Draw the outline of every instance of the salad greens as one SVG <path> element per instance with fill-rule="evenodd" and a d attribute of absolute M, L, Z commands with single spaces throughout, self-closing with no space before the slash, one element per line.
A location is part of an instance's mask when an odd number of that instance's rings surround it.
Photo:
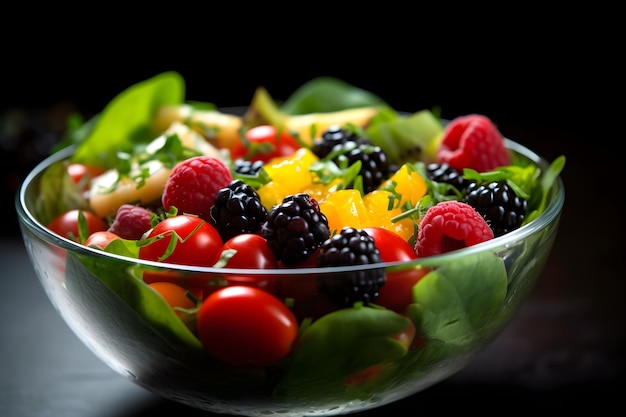
<path fill-rule="evenodd" d="M 118 151 L 131 153 L 134 145 L 148 142 L 155 138 L 155 132 L 151 129 L 151 124 L 158 109 L 165 105 L 177 105 L 183 103 L 185 96 L 185 85 L 183 77 L 176 72 L 165 72 L 130 87 L 119 94 L 97 115 L 81 128 L 71 130 L 58 149 L 73 144 L 80 144 L 71 159 L 75 162 L 111 167 L 116 165 Z"/>
<path fill-rule="evenodd" d="M 412 308 L 410 314 L 415 321 L 419 322 L 424 333 L 430 338 L 456 345 L 469 345 L 481 335 L 481 331 L 496 319 L 502 307 L 507 291 L 507 273 L 503 259 L 490 252 L 480 252 L 442 265 L 422 278 L 412 289 L 417 308 Z"/>
<path fill-rule="evenodd" d="M 388 104 L 381 98 L 370 92 L 354 86 L 333 77 L 319 77 L 311 80 L 304 84 L 289 96 L 287 100 L 280 105 L 280 110 L 291 115 L 339 111 L 352 108 L 365 107 L 388 107 Z"/>

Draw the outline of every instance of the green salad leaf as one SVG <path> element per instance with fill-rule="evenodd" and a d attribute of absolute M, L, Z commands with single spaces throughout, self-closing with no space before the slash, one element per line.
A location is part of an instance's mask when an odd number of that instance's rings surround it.
<path fill-rule="evenodd" d="M 304 330 L 292 355 L 286 378 L 282 380 L 280 391 L 292 396 L 297 392 L 310 394 L 335 387 L 342 388 L 344 378 L 373 365 L 388 362 L 406 356 L 407 347 L 392 337 L 407 327 L 407 321 L 405 317 L 390 310 L 360 306 L 338 310 L 321 317 Z"/>
<path fill-rule="evenodd" d="M 421 158 L 429 160 L 434 158 L 433 145 L 443 132 L 444 128 L 440 118 L 429 110 L 423 110 L 407 115 L 402 115 L 391 109 L 381 109 L 371 121 L 366 131 L 367 136 L 371 139 L 373 144 L 384 150 L 390 162 L 395 163 L 404 163 L 407 158 L 407 152 L 411 152 L 410 158 L 417 160 Z"/>
<path fill-rule="evenodd" d="M 72 141 L 79 144 L 71 159 L 75 162 L 110 167 L 115 166 L 117 152 L 132 152 L 136 144 L 145 143 L 155 138 L 155 133 L 150 126 L 158 109 L 164 105 L 177 105 L 183 103 L 185 96 L 185 84 L 182 76 L 176 72 L 171 71 L 162 73 L 142 82 L 136 83 L 113 98 L 103 110 L 83 129 L 74 130 Z"/>
<path fill-rule="evenodd" d="M 38 189 L 39 196 L 35 201 L 35 206 L 34 210 L 39 221 L 43 224 L 47 225 L 58 215 L 72 209 L 81 209 L 85 210 L 89 209 L 88 202 L 78 190 L 68 173 L 66 161 L 60 161 L 53 164 L 44 171 L 41 177 Z"/>
<path fill-rule="evenodd" d="M 124 309 L 114 308 L 121 315 L 126 315 L 128 325 L 136 322 L 142 331 L 134 328 L 133 332 L 146 337 L 162 339 L 157 344 L 167 343 L 169 350 L 182 348 L 203 351 L 200 341 L 174 312 L 163 298 L 141 279 L 141 268 L 132 266 L 110 258 L 68 255 L 66 265 L 66 286 L 70 292 L 76 292 L 74 299 L 81 303 L 84 315 L 108 315 L 115 304 L 125 305 Z M 113 328 L 102 329 L 104 333 L 116 334 L 123 330 L 118 322 L 112 322 L 103 317 L 92 321 L 106 327 L 109 323 Z M 120 251 L 119 245 L 115 251 Z"/>
<path fill-rule="evenodd" d="M 413 308 L 411 317 L 421 328 L 424 334 L 429 338 L 457 345 L 467 345 L 475 341 L 489 325 L 496 322 L 507 294 L 507 273 L 503 259 L 491 252 L 478 252 L 478 253 L 457 258 L 453 261 L 445 263 L 423 277 L 413 288 L 413 298 L 420 308 L 418 314 Z"/>
<path fill-rule="evenodd" d="M 324 76 L 315 78 L 307 82 L 290 95 L 285 102 L 280 105 L 280 110 L 290 115 L 338 111 L 353 108 L 364 107 L 389 106 L 383 99 L 371 92 L 354 86 L 336 78 Z"/>

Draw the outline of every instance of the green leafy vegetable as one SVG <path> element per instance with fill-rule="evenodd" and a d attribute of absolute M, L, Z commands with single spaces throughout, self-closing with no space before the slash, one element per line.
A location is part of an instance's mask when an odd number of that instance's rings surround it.
<path fill-rule="evenodd" d="M 70 292 L 75 293 L 73 299 L 79 303 L 82 314 L 86 317 L 95 316 L 91 322 L 105 327 L 101 330 L 103 336 L 124 333 L 126 326 L 133 326 L 134 337 L 157 339 L 151 342 L 156 346 L 166 342 L 168 351 L 172 349 L 191 349 L 203 351 L 201 343 L 191 331 L 179 318 L 164 300 L 141 279 L 141 268 L 122 264 L 118 261 L 111 258 L 77 256 L 68 252 L 66 266 L 66 286 Z M 127 317 L 124 324 L 104 318 L 95 318 L 102 315 L 109 315 L 112 309 L 121 317 Z M 109 338 L 112 340 L 127 340 L 129 335 L 121 335 Z M 144 345 L 149 346 L 147 341 Z M 116 250 L 120 250 L 119 245 Z"/>
<path fill-rule="evenodd" d="M 443 132 L 443 126 L 441 121 L 431 110 L 422 110 L 409 115 L 402 115 L 391 109 L 381 109 L 371 121 L 366 131 L 367 136 L 371 139 L 373 144 L 384 150 L 390 162 L 395 163 L 402 163 L 406 161 L 408 156 L 414 160 L 424 159 L 428 160 L 434 157 L 434 144 Z"/>
<path fill-rule="evenodd" d="M 185 87 L 184 80 L 181 75 L 175 72 L 164 72 L 150 79 L 133 85 L 116 96 L 94 120 L 89 129 L 75 131 L 75 136 L 71 141 L 80 143 L 71 159 L 75 162 L 110 167 L 116 166 L 116 152 L 125 152 L 132 153 L 134 144 L 144 143 L 154 138 L 155 134 L 151 128 L 152 121 L 159 107 L 166 105 L 177 105 L 183 103 L 185 96 Z"/>
<path fill-rule="evenodd" d="M 355 307 L 335 311 L 324 316 L 314 322 L 303 332 L 291 359 L 291 364 L 286 377 L 281 384 L 283 390 L 291 395 L 308 393 L 307 395 L 334 387 L 341 387 L 345 377 L 376 364 L 385 363 L 403 357 L 407 352 L 407 347 L 391 336 L 404 330 L 407 325 L 406 318 L 390 310 L 376 308 L 355 306 Z"/>
<path fill-rule="evenodd" d="M 548 204 L 549 196 L 551 190 L 554 183 L 558 178 L 564 168 L 566 160 L 566 156 L 562 155 L 553 160 L 549 167 L 549 168 L 541 179 L 540 184 L 540 188 L 541 192 L 536 194 L 539 195 L 539 203 L 536 211 L 537 215 L 543 212 L 546 208 Z M 526 219 L 527 222 L 533 219 Z"/>
<path fill-rule="evenodd" d="M 419 317 L 411 316 L 414 321 L 421 324 L 421 328 L 426 337 L 457 345 L 466 345 L 472 343 L 484 333 L 490 333 L 484 329 L 496 321 L 503 305 L 507 290 L 507 274 L 503 259 L 490 252 L 478 252 L 478 253 L 457 258 L 452 262 L 447 262 L 426 275 L 413 288 L 414 301 L 421 307 Z"/>
<path fill-rule="evenodd" d="M 43 172 L 38 189 L 39 195 L 35 202 L 35 207 L 34 211 L 41 223 L 46 225 L 58 215 L 72 209 L 80 209 L 84 210 L 88 209 L 88 203 L 79 191 L 68 173 L 66 161 L 60 161 L 53 164 Z"/>
<path fill-rule="evenodd" d="M 319 77 L 311 80 L 304 84 L 299 88 L 280 106 L 280 110 L 290 115 L 304 114 L 322 112 L 330 112 L 362 107 L 388 106 L 384 100 L 376 95 L 370 92 L 354 86 L 343 81 L 332 77 Z"/>

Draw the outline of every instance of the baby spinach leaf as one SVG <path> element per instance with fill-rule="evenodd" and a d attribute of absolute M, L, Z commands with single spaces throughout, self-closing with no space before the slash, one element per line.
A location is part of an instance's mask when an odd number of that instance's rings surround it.
<path fill-rule="evenodd" d="M 69 292 L 75 292 L 72 298 L 82 305 L 78 306 L 83 316 L 93 316 L 92 323 L 103 327 L 101 330 L 103 337 L 110 336 L 112 340 L 121 340 L 129 337 L 122 334 L 128 326 L 132 326 L 131 333 L 140 338 L 160 339 L 158 346 L 167 343 L 167 351 L 182 349 L 203 351 L 200 341 L 174 312 L 163 298 L 142 281 L 140 268 L 111 258 L 79 256 L 68 253 L 66 267 L 66 285 Z M 96 316 L 109 315 L 113 309 L 118 317 L 125 317 L 123 327 L 120 319 L 112 320 Z"/>
<path fill-rule="evenodd" d="M 360 306 L 338 310 L 326 315 L 314 322 L 303 332 L 291 358 L 291 364 L 286 377 L 281 385 L 281 391 L 293 396 L 296 392 L 300 395 L 311 395 L 316 392 L 342 387 L 344 378 L 354 373 L 365 369 L 373 365 L 388 362 L 403 357 L 407 352 L 407 347 L 392 337 L 406 328 L 407 324 L 406 318 L 390 310 Z"/>
<path fill-rule="evenodd" d="M 136 240 L 129 240 L 120 238 L 112 240 L 106 247 L 104 251 L 111 253 L 132 258 L 138 258 L 139 250 L 140 246 L 138 244 Z"/>
<path fill-rule="evenodd" d="M 135 84 L 123 91 L 111 100 L 98 116 L 88 132 L 82 132 L 85 136 L 72 157 L 74 162 L 111 167 L 115 166 L 116 152 L 132 152 L 134 144 L 144 143 L 154 138 L 155 134 L 151 128 L 151 123 L 159 107 L 166 105 L 174 105 L 181 104 L 185 97 L 185 85 L 183 77 L 175 72 L 164 72 L 149 79 Z"/>
<path fill-rule="evenodd" d="M 458 345 L 466 345 L 479 339 L 485 328 L 496 322 L 505 298 L 507 289 L 507 276 L 504 261 L 492 252 L 479 252 L 472 255 L 467 255 L 446 263 L 423 277 L 413 288 L 414 301 L 419 304 L 420 309 L 410 310 L 414 313 L 419 310 L 419 317 L 411 318 L 420 323 L 422 331 L 430 338 Z"/>
<path fill-rule="evenodd" d="M 364 107 L 387 106 L 386 102 L 381 98 L 373 93 L 357 87 L 340 80 L 333 77 L 317 77 L 307 82 L 290 95 L 286 101 L 280 106 L 280 110 L 290 115 L 338 111 L 353 108 Z"/>
<path fill-rule="evenodd" d="M 38 197 L 34 200 L 35 207 L 34 211 L 37 217 L 42 224 L 47 225 L 53 218 L 70 209 L 88 209 L 88 204 L 84 197 L 79 191 L 75 184 L 69 175 L 67 169 L 67 163 L 64 161 L 60 161 L 53 164 L 43 172 L 37 190 L 39 193 Z"/>

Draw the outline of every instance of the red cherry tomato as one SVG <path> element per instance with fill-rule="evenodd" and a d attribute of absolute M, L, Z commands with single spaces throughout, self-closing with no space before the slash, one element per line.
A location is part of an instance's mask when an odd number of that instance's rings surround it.
<path fill-rule="evenodd" d="M 108 225 L 106 221 L 95 214 L 89 211 L 74 209 L 61 214 L 52 220 L 47 226 L 52 231 L 61 236 L 75 241 L 80 243 L 79 225 L 80 223 L 80 212 L 84 216 L 87 232 L 84 238 L 97 231 L 108 230 Z"/>
<path fill-rule="evenodd" d="M 278 267 L 278 262 L 275 256 L 267 244 L 266 239 L 259 235 L 250 233 L 243 233 L 235 236 L 225 242 L 221 249 L 222 254 L 227 250 L 233 250 L 237 252 L 225 260 L 224 268 L 230 268 L 272 269 Z"/>
<path fill-rule="evenodd" d="M 221 267 L 228 268 L 255 269 L 269 269 L 278 268 L 278 261 L 262 236 L 256 234 L 244 233 L 233 237 L 225 242 L 221 249 L 221 259 L 224 263 Z M 224 278 L 228 281 L 228 285 L 248 285 L 257 287 L 274 294 L 278 279 L 275 275 L 265 274 L 225 274 Z M 234 250 L 234 254 L 229 252 Z"/>
<path fill-rule="evenodd" d="M 294 315 L 284 303 L 274 296 L 258 288 L 247 286 L 228 286 L 213 293 L 204 300 L 197 313 L 197 326 L 198 336 L 206 349 L 218 359 L 231 366 L 250 368 L 270 366 L 287 357 L 298 334 L 298 324 Z"/>
<path fill-rule="evenodd" d="M 407 306 L 413 303 L 412 287 L 429 271 L 425 268 L 410 269 L 388 273 L 386 283 L 380 288 L 380 295 L 375 304 L 377 304 L 401 313 L 404 313 Z M 380 251 L 381 259 L 385 262 L 410 261 L 417 258 L 417 254 L 410 244 L 398 235 L 386 229 L 378 227 L 367 227 L 363 229 L 374 238 L 375 244 Z"/>
<path fill-rule="evenodd" d="M 152 241 L 139 249 L 139 259 L 157 261 L 178 264 L 200 266 L 213 266 L 216 260 L 222 245 L 221 237 L 214 227 L 199 217 L 187 215 L 179 215 L 166 218 L 157 224 L 146 237 Z M 172 238 L 177 239 L 171 246 Z"/>
<path fill-rule="evenodd" d="M 233 159 L 240 158 L 244 158 L 252 161 L 261 160 L 266 162 L 273 158 L 287 156 L 291 155 L 301 147 L 297 140 L 285 130 L 278 130 L 274 125 L 260 125 L 248 129 L 245 134 L 249 144 L 244 144 L 243 141 L 237 141 L 233 146 L 231 153 Z"/>
<path fill-rule="evenodd" d="M 381 227 L 367 227 L 363 229 L 374 239 L 376 247 L 379 249 L 381 258 L 384 262 L 406 261 L 418 258 L 417 255 L 413 247 L 406 241 L 402 237 L 391 231 Z"/>
<path fill-rule="evenodd" d="M 91 180 L 96 177 L 100 175 L 104 172 L 104 168 L 78 163 L 73 163 L 68 165 L 67 170 L 74 183 L 78 185 L 81 190 L 86 190 L 89 188 Z"/>
<path fill-rule="evenodd" d="M 106 249 L 106 248 L 110 242 L 116 239 L 120 239 L 120 236 L 114 233 L 105 230 L 101 230 L 93 233 L 88 236 L 84 243 L 85 246 L 93 246 L 97 247 L 101 249 Z"/>

